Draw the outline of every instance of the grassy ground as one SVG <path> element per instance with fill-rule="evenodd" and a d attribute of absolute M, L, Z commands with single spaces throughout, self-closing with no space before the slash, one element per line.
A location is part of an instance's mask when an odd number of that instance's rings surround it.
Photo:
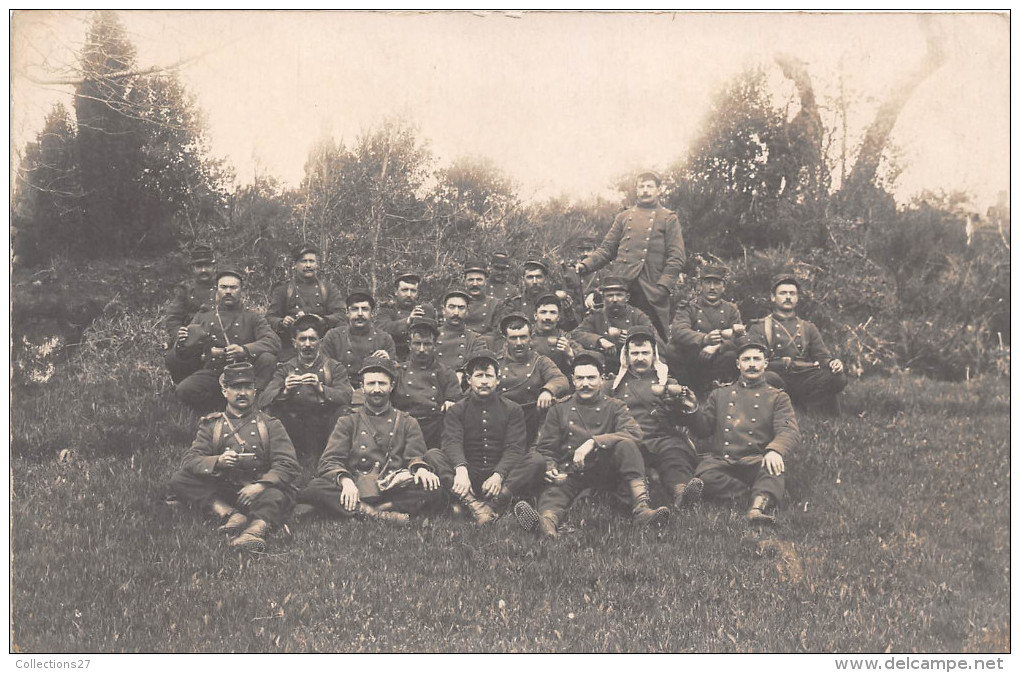
<path fill-rule="evenodd" d="M 537 542 L 508 519 L 480 531 L 464 521 L 445 518 L 400 529 L 372 522 L 311 521 L 294 527 L 294 538 L 273 537 L 268 554 L 252 558 L 231 551 L 198 512 L 164 505 L 165 484 L 194 432 L 195 419 L 175 402 L 142 333 L 136 341 L 86 343 L 79 362 L 62 369 L 47 383 L 12 391 L 12 642 L 20 651 L 344 651 L 596 651 L 811 652 L 1009 651 L 1009 391 L 1007 382 L 950 385 L 912 378 L 870 379 L 850 385 L 841 420 L 802 419 L 805 447 L 791 460 L 790 503 L 775 531 L 749 532 L 739 510 L 708 503 L 656 530 L 634 530 L 625 516 L 600 498 L 584 502 L 569 514 L 572 532 L 554 543 Z M 98 324 L 95 332 L 124 333 L 122 325 Z"/>

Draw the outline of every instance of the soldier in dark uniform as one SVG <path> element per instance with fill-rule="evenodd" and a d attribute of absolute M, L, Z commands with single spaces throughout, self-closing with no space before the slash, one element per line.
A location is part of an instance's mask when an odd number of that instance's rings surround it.
<path fill-rule="evenodd" d="M 395 345 L 393 339 L 389 334 L 373 323 L 372 318 L 376 303 L 374 298 L 367 289 L 352 289 L 346 297 L 347 315 L 347 323 L 328 331 L 323 340 L 322 347 L 324 354 L 342 363 L 347 369 L 348 377 L 357 389 L 356 375 L 368 356 L 395 358 Z M 361 403 L 360 395 L 355 395 L 355 406 Z"/>
<path fill-rule="evenodd" d="M 657 471 L 665 488 L 677 509 L 697 503 L 700 499 L 703 485 L 700 479 L 693 477 L 698 461 L 697 453 L 687 434 L 687 430 L 674 421 L 682 411 L 679 398 L 680 386 L 669 374 L 667 365 L 659 359 L 654 328 L 650 326 L 638 326 L 631 330 L 622 348 L 620 370 L 616 378 L 604 386 L 606 395 L 623 401 L 641 428 L 643 436 L 639 444 L 646 467 Z"/>
<path fill-rule="evenodd" d="M 450 408 L 446 415 L 441 449 L 430 449 L 424 459 L 433 467 L 441 482 L 471 513 L 476 523 L 481 526 L 495 519 L 499 510 L 508 505 L 513 498 L 524 498 L 535 492 L 541 483 L 545 461 L 535 453 L 526 452 L 524 413 L 518 405 L 498 394 L 498 364 L 494 353 L 483 351 L 470 358 L 465 367 L 470 389 L 468 395 Z"/>
<path fill-rule="evenodd" d="M 291 345 L 291 328 L 295 320 L 305 314 L 316 314 L 326 322 L 326 329 L 338 326 L 342 320 L 344 308 L 340 292 L 330 283 L 319 276 L 318 248 L 310 244 L 301 244 L 292 250 L 293 278 L 275 287 L 271 293 L 270 304 L 266 312 L 267 321 L 280 337 L 284 345 L 278 355 L 279 361 L 286 361 L 294 357 L 295 353 Z"/>
<path fill-rule="evenodd" d="M 462 370 L 468 359 L 473 355 L 487 347 L 482 336 L 467 328 L 463 322 L 471 299 L 466 291 L 459 289 L 451 289 L 442 298 L 443 320 L 436 343 L 436 360 L 458 374 L 458 378 L 462 381 Z"/>
<path fill-rule="evenodd" d="M 659 204 L 660 177 L 651 171 L 638 175 L 636 182 L 636 205 L 618 214 L 599 247 L 577 265 L 577 273 L 582 274 L 598 271 L 609 264 L 608 273 L 621 277 L 627 282 L 632 305 L 646 312 L 662 338 L 667 338 L 670 321 L 670 299 L 683 268 L 686 257 L 681 227 L 676 214 Z"/>
<path fill-rule="evenodd" d="M 615 491 L 622 481 L 630 492 L 634 522 L 640 525 L 661 524 L 668 516 L 669 511 L 666 507 L 650 508 L 644 466 L 638 442 L 641 438 L 641 429 L 622 401 L 605 396 L 601 390 L 604 361 L 602 354 L 585 351 L 576 356 L 573 363 L 574 395 L 566 402 L 555 405 L 548 413 L 539 434 L 536 450 L 544 458 L 546 487 L 538 498 L 538 512 L 523 500 L 515 506 L 514 514 L 526 530 L 538 529 L 539 534 L 554 538 L 558 536 L 557 529 L 569 506 L 585 488 L 594 488 Z"/>
<path fill-rule="evenodd" d="M 570 272 L 565 275 L 566 290 L 570 293 L 579 312 L 583 316 L 602 308 L 602 299 L 599 289 L 601 281 L 601 273 L 587 273 L 582 276 L 576 272 L 577 261 L 571 267 Z M 591 236 L 584 235 L 577 238 L 574 248 L 578 262 L 594 252 L 598 245 L 598 240 Z"/>
<path fill-rule="evenodd" d="M 785 459 L 800 443 L 800 435 L 791 400 L 786 393 L 769 385 L 765 380 L 767 346 L 750 338 L 738 341 L 737 355 L 740 377 L 738 381 L 713 390 L 699 409 L 696 396 L 689 390 L 684 397 L 688 411 L 696 409 L 689 417 L 692 428 L 700 436 L 714 435 L 712 453 L 699 463 L 696 474 L 704 483 L 704 496 L 734 499 L 745 496 L 750 486 L 751 502 L 748 518 L 753 523 L 770 523 L 774 521 L 776 508 L 782 503 L 785 492 Z"/>
<path fill-rule="evenodd" d="M 391 335 L 395 343 L 396 358 L 401 362 L 406 361 L 409 356 L 409 327 L 412 320 L 425 317 L 435 319 L 435 309 L 432 304 L 419 302 L 421 276 L 415 273 L 407 272 L 396 275 L 395 282 L 396 287 L 393 299 L 378 309 L 375 321 L 378 326 Z"/>
<path fill-rule="evenodd" d="M 439 480 L 422 458 L 426 448 L 423 436 L 416 420 L 405 412 L 395 409 L 389 401 L 397 375 L 393 363 L 385 358 L 369 357 L 359 371 L 366 402 L 361 409 L 338 420 L 319 464 L 318 475 L 299 493 L 300 503 L 318 506 L 330 514 L 345 516 L 362 515 L 401 523 L 407 521 L 407 516 L 442 504 L 443 498 Z"/>
<path fill-rule="evenodd" d="M 523 266 L 523 291 L 500 303 L 494 311 L 493 325 L 498 326 L 504 317 L 512 313 L 527 315 L 535 315 L 538 299 L 549 292 L 559 297 L 561 301 L 560 327 L 568 331 L 574 329 L 578 324 L 573 302 L 568 292 L 551 287 L 549 267 L 538 253 L 530 253 Z M 502 346 L 494 343 L 493 346 Z"/>
<path fill-rule="evenodd" d="M 187 338 L 175 345 L 181 359 L 202 358 L 204 366 L 180 382 L 177 387 L 177 395 L 182 402 L 202 413 L 221 408 L 224 401 L 220 391 L 219 378 L 224 366 L 230 362 L 250 362 L 254 366 L 256 389 L 263 390 L 271 380 L 276 364 L 276 354 L 280 347 L 280 340 L 262 315 L 243 308 L 242 272 L 231 268 L 219 269 L 216 275 L 217 293 L 214 309 L 197 313 L 187 330 Z"/>
<path fill-rule="evenodd" d="M 435 350 L 439 331 L 436 321 L 425 318 L 413 320 L 410 329 L 410 344 L 411 354 L 408 361 L 397 366 L 397 382 L 392 398 L 393 406 L 408 413 L 417 420 L 422 431 L 428 448 L 439 448 L 441 443 L 445 411 L 463 396 L 458 378 L 455 372 L 437 361 Z"/>
<path fill-rule="evenodd" d="M 464 284 L 470 299 L 464 323 L 468 329 L 484 336 L 495 329 L 492 323 L 494 311 L 497 301 L 487 293 L 488 270 L 485 265 L 477 262 L 467 262 L 464 267 Z"/>
<path fill-rule="evenodd" d="M 652 326 L 651 320 L 638 308 L 628 305 L 628 292 L 626 282 L 620 277 L 605 275 L 600 289 L 603 296 L 604 306 L 602 310 L 590 313 L 572 333 L 572 337 L 585 349 L 603 353 L 611 364 L 607 366 L 608 372 L 614 375 L 618 368 L 619 348 L 625 341 L 630 330 L 637 326 Z M 657 339 L 657 344 L 661 349 L 663 342 Z"/>
<path fill-rule="evenodd" d="M 165 364 L 175 385 L 202 367 L 202 361 L 199 356 L 185 360 L 180 357 L 176 344 L 188 338 L 187 327 L 198 312 L 213 309 L 216 297 L 215 268 L 215 258 L 211 246 L 198 244 L 191 248 L 191 267 L 193 274 L 192 280 L 180 283 L 176 288 L 168 309 L 165 324 L 168 336 L 166 344 Z"/>
<path fill-rule="evenodd" d="M 281 526 L 294 503 L 295 492 L 294 483 L 301 473 L 291 441 L 281 422 L 257 409 L 254 368 L 246 362 L 226 366 L 220 378 L 226 400 L 226 410 L 208 415 L 201 419 L 195 440 L 184 456 L 180 470 L 173 475 L 170 485 L 173 492 L 182 499 L 209 508 L 216 517 L 225 521 L 218 530 L 232 537 L 230 546 L 261 552 L 266 550 L 265 537 L 270 528 Z"/>
<path fill-rule="evenodd" d="M 510 263 L 509 255 L 505 252 L 497 252 L 492 255 L 490 264 L 491 272 L 488 279 L 487 293 L 497 304 L 502 301 L 508 299 L 516 293 L 516 287 L 509 283 Z"/>
<path fill-rule="evenodd" d="M 698 296 L 693 302 L 678 308 L 671 327 L 669 351 L 669 360 L 675 372 L 683 372 L 684 378 L 697 394 L 703 395 L 714 381 L 720 383 L 732 382 L 737 376 L 734 351 L 736 338 L 743 335 L 746 330 L 736 305 L 721 298 L 725 289 L 726 267 L 705 264 L 700 270 Z"/>
<path fill-rule="evenodd" d="M 295 357 L 278 365 L 273 379 L 259 397 L 260 406 L 268 410 L 283 422 L 299 456 L 303 462 L 317 463 L 338 417 L 348 412 L 353 393 L 346 369 L 342 364 L 324 354 L 321 349 L 321 339 L 326 330 L 325 323 L 319 316 L 306 314 L 295 320 L 292 326 Z"/>
<path fill-rule="evenodd" d="M 545 413 L 557 399 L 570 393 L 570 382 L 551 359 L 538 353 L 532 348 L 531 325 L 527 317 L 520 314 L 510 314 L 503 319 L 500 325 L 500 333 L 504 335 L 506 343 L 503 352 L 498 356 L 499 370 L 499 384 L 496 391 L 507 399 L 519 404 L 524 412 L 527 431 L 526 445 L 530 446 L 534 441 Z"/>
<path fill-rule="evenodd" d="M 582 348 L 566 331 L 559 327 L 559 320 L 561 301 L 555 294 L 546 294 L 538 299 L 534 320 L 534 333 L 532 339 L 532 347 L 538 353 L 550 358 L 566 377 L 570 371 L 570 364 L 573 358 Z"/>
<path fill-rule="evenodd" d="M 786 390 L 794 404 L 807 410 L 830 414 L 838 413 L 837 396 L 848 383 L 842 360 L 832 357 L 815 324 L 797 317 L 796 310 L 799 298 L 800 282 L 791 274 L 779 274 L 772 281 L 772 293 L 773 313 L 761 320 L 753 321 L 749 329 L 749 336 L 769 347 L 769 362 L 766 377 L 770 385 Z"/>

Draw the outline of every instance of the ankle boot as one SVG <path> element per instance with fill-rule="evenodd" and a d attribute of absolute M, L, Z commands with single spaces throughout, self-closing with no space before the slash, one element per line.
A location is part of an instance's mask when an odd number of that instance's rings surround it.
<path fill-rule="evenodd" d="M 674 504 L 677 509 L 691 506 L 700 502 L 704 486 L 703 481 L 699 478 L 694 477 L 686 484 L 680 484 L 675 487 L 674 492 Z"/>
<path fill-rule="evenodd" d="M 359 502 L 358 513 L 364 517 L 401 525 L 406 525 L 410 523 L 410 518 L 408 514 L 399 512 L 389 511 L 384 511 L 363 502 Z"/>
<path fill-rule="evenodd" d="M 482 526 L 496 519 L 496 515 L 489 505 L 479 500 L 469 491 L 465 496 L 456 496 L 461 503 L 470 511 L 473 518 L 478 526 Z"/>
<path fill-rule="evenodd" d="M 759 494 L 754 497 L 751 507 L 748 512 L 747 517 L 749 523 L 756 524 L 774 524 L 776 519 L 774 500 L 769 494 Z"/>
<path fill-rule="evenodd" d="M 668 516 L 669 510 L 665 506 L 653 509 L 649 506 L 649 497 L 644 479 L 630 481 L 628 485 L 631 493 L 632 505 L 632 520 L 638 524 L 643 525 L 662 524 Z"/>
<path fill-rule="evenodd" d="M 234 536 L 244 529 L 248 524 L 248 520 L 247 516 L 240 512 L 235 510 L 229 516 L 225 522 L 217 528 L 218 532 L 225 534 L 229 536 Z"/>
<path fill-rule="evenodd" d="M 546 511 L 539 516 L 538 523 L 538 530 L 539 534 L 546 538 L 553 539 L 558 538 L 558 519 L 554 513 Z"/>
<path fill-rule="evenodd" d="M 242 534 L 232 540 L 228 545 L 232 547 L 236 547 L 250 551 L 260 553 L 266 551 L 265 537 L 268 531 L 269 527 L 267 523 L 260 519 L 254 519 L 248 526 Z"/>

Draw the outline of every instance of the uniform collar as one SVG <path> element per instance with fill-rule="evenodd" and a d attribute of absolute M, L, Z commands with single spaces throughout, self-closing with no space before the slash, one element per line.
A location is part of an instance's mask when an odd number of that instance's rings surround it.
<path fill-rule="evenodd" d="M 737 383 L 742 387 L 750 389 L 757 388 L 761 387 L 766 385 L 765 377 L 763 376 L 755 383 L 748 384 L 742 380 L 744 379 L 738 379 Z"/>
<path fill-rule="evenodd" d="M 369 416 L 373 416 L 378 417 L 384 416 L 393 411 L 393 407 L 390 401 L 387 401 L 386 405 L 384 406 L 382 410 L 376 411 L 373 410 L 366 404 L 362 406 L 362 410 Z"/>

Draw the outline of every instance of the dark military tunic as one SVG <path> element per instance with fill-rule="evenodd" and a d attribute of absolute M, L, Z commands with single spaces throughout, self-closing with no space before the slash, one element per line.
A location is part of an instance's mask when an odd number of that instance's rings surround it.
<path fill-rule="evenodd" d="M 267 320 L 271 327 L 289 341 L 290 335 L 289 328 L 283 327 L 282 322 L 287 315 L 296 317 L 300 312 L 317 315 L 325 320 L 328 329 L 340 325 L 343 320 L 345 308 L 342 295 L 330 282 L 320 279 L 316 279 L 309 283 L 293 280 L 278 285 L 272 290 L 270 305 L 266 313 Z"/>
<path fill-rule="evenodd" d="M 468 359 L 476 353 L 486 348 L 486 343 L 480 335 L 473 331 L 462 327 L 459 330 L 445 324 L 440 326 L 439 335 L 436 342 L 436 357 L 437 361 L 453 371 L 458 371 L 462 370 Z"/>
<path fill-rule="evenodd" d="M 189 326 L 189 340 L 177 345 L 177 350 L 186 356 L 197 351 L 205 354 L 205 369 L 221 370 L 226 361 L 222 358 L 213 358 L 208 355 L 212 348 L 223 348 L 232 344 L 241 345 L 247 352 L 249 359 L 254 359 L 263 354 L 275 355 L 281 347 L 281 341 L 262 315 L 246 309 L 240 308 L 229 310 L 222 309 L 217 313 L 215 309 L 198 312 Z M 201 339 L 193 339 L 192 336 L 204 334 Z"/>
<path fill-rule="evenodd" d="M 549 332 L 542 334 L 534 332 L 532 338 L 532 347 L 534 351 L 551 359 L 569 380 L 572 375 L 570 356 L 564 351 L 557 350 L 556 345 L 560 337 L 567 338 L 569 346 L 575 356 L 582 350 L 582 346 L 570 334 L 559 328 L 555 328 Z"/>
<path fill-rule="evenodd" d="M 514 465 L 521 460 L 525 453 L 525 428 L 523 412 L 519 405 L 495 393 L 484 400 L 471 393 L 447 411 L 442 444 L 442 450 L 452 467 L 467 466 L 470 472 L 489 475 L 497 471 L 505 480 Z"/>
<path fill-rule="evenodd" d="M 544 294 L 555 294 L 555 289 L 543 289 L 532 296 L 525 293 L 518 293 L 501 302 L 495 307 L 492 324 L 498 331 L 499 323 L 504 317 L 513 313 L 519 313 L 533 320 L 537 309 L 537 302 Z M 568 331 L 573 329 L 579 324 L 577 308 L 568 294 L 568 299 L 562 302 L 558 326 Z"/>
<path fill-rule="evenodd" d="M 511 297 L 518 292 L 516 285 L 504 282 L 500 282 L 490 278 L 486 286 L 486 292 L 489 297 L 493 299 L 496 304 Z"/>
<path fill-rule="evenodd" d="M 409 415 L 388 405 L 385 409 L 376 413 L 363 406 L 358 412 L 340 418 L 330 437 L 319 464 L 318 477 L 335 483 L 358 472 L 370 472 L 377 463 L 383 475 L 399 469 L 416 469 L 424 464 L 422 457 L 427 449 L 418 423 Z"/>
<path fill-rule="evenodd" d="M 394 301 L 383 306 L 374 314 L 373 321 L 379 328 L 391 335 L 395 344 L 396 357 L 401 361 L 407 360 L 409 356 L 409 328 L 408 319 L 415 305 L 421 305 L 425 311 L 427 315 L 436 311 L 430 303 L 417 303 L 407 308 L 402 307 Z"/>
<path fill-rule="evenodd" d="M 635 307 L 627 306 L 625 311 L 619 316 L 610 317 L 605 309 L 589 314 L 572 333 L 572 337 L 587 350 L 600 350 L 599 339 L 603 338 L 616 342 L 609 337 L 609 328 L 614 327 L 621 330 L 630 330 L 637 326 L 653 327 L 651 322 L 647 315 Z M 657 337 L 657 343 L 661 347 L 661 340 Z"/>
<path fill-rule="evenodd" d="M 358 373 L 365 358 L 378 350 L 386 351 L 392 360 L 396 358 L 393 337 L 370 322 L 366 327 L 355 330 L 348 323 L 329 330 L 321 342 L 323 353 L 338 361 L 346 367 L 348 376 L 351 381 L 359 381 Z"/>
<path fill-rule="evenodd" d="M 407 412 L 417 419 L 430 449 L 440 447 L 444 420 L 443 407 L 446 401 L 458 401 L 463 395 L 455 372 L 435 360 L 431 365 L 423 367 L 411 361 L 399 365 L 397 382 L 391 398 L 393 404 L 396 408 Z"/>
<path fill-rule="evenodd" d="M 706 389 L 712 381 L 727 382 L 733 381 L 738 375 L 735 362 L 735 339 L 724 339 L 717 351 L 708 359 L 701 356 L 701 349 L 707 345 L 705 338 L 710 331 L 731 329 L 734 324 L 743 324 L 737 305 L 721 300 L 713 307 L 700 298 L 678 309 L 670 329 L 669 357 L 676 370 L 683 370 L 686 375 L 685 380 L 700 392 Z"/>
<path fill-rule="evenodd" d="M 608 397 L 600 392 L 590 401 L 583 401 L 576 394 L 566 401 L 555 405 L 550 409 L 539 432 L 536 450 L 545 457 L 548 469 L 571 462 L 575 450 L 588 439 L 594 439 L 597 451 L 614 448 L 621 441 L 628 440 L 636 442 L 642 438 L 641 428 L 622 401 Z"/>
<path fill-rule="evenodd" d="M 273 379 L 260 396 L 260 405 L 264 408 L 274 404 L 277 408 L 296 411 L 306 414 L 316 414 L 327 415 L 351 404 L 353 392 L 345 366 L 321 352 L 312 363 L 305 365 L 297 356 L 278 366 Z M 292 374 L 300 376 L 308 373 L 315 373 L 319 381 L 323 383 L 324 392 L 320 394 L 316 388 L 310 385 L 303 385 L 287 393 L 285 386 L 285 379 Z"/>
<path fill-rule="evenodd" d="M 795 360 L 818 362 L 823 365 L 828 364 L 832 357 L 821 336 L 820 332 L 814 324 L 795 315 L 785 319 L 773 314 L 771 339 L 767 338 L 764 319 L 753 321 L 749 329 L 749 335 L 755 336 L 760 343 L 766 343 L 770 349 L 770 369 L 778 367 L 777 361 L 785 357 Z"/>
<path fill-rule="evenodd" d="M 532 350 L 524 362 L 515 362 L 504 352 L 498 358 L 500 367 L 498 393 L 522 406 L 534 405 L 543 390 L 548 390 L 556 399 L 570 392 L 570 383 L 551 359 Z"/>
<path fill-rule="evenodd" d="M 177 334 L 180 328 L 189 324 L 197 313 L 210 310 L 215 306 L 216 294 L 217 290 L 215 284 L 207 288 L 200 288 L 190 282 L 185 282 L 178 285 L 168 307 L 165 324 L 169 338 L 169 343 L 174 344 L 177 339 Z"/>
<path fill-rule="evenodd" d="M 498 300 L 484 294 L 479 298 L 472 297 L 468 305 L 467 312 L 464 318 L 464 323 L 467 328 L 479 334 L 485 334 L 498 328 L 492 324 Z"/>

